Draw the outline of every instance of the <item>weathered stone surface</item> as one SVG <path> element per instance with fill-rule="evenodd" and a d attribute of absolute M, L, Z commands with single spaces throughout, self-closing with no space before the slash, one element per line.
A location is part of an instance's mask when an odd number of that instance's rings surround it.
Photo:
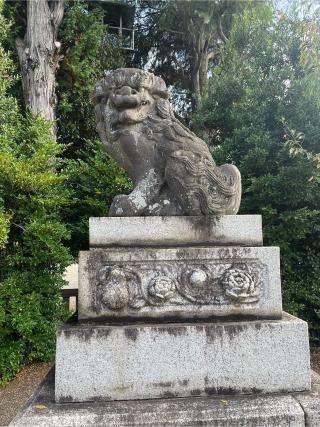
<path fill-rule="evenodd" d="M 234 322 L 200 323 L 101 325 L 86 324 L 71 326 L 64 326 L 58 331 L 56 361 L 56 382 L 55 395 L 58 402 L 83 401 L 143 399 L 168 397 L 205 396 L 219 394 L 240 394 L 300 391 L 310 389 L 310 368 L 307 323 L 286 314 L 282 320 Z"/>
<path fill-rule="evenodd" d="M 320 427 L 320 397 L 318 393 L 307 393 L 305 394 L 299 394 L 295 397 L 301 406 L 305 414 L 305 425 L 308 427 Z"/>
<path fill-rule="evenodd" d="M 185 247 L 181 248 L 114 248 L 96 249 L 80 253 L 79 264 L 79 319 L 102 318 L 206 318 L 214 316 L 254 316 L 280 318 L 282 312 L 279 255 L 279 249 L 274 247 L 258 247 L 254 248 L 244 247 Z"/>
<path fill-rule="evenodd" d="M 240 205 L 241 195 L 241 178 L 239 170 L 233 165 L 224 165 L 217 167 L 205 142 L 199 138 L 181 123 L 175 116 L 168 100 L 168 93 L 165 82 L 161 78 L 142 70 L 122 68 L 108 73 L 104 79 L 97 83 L 94 97 L 98 131 L 107 152 L 127 171 L 134 184 L 134 190 L 128 195 L 121 195 L 114 198 L 109 212 L 109 216 L 187 215 L 237 214 Z"/>
<path fill-rule="evenodd" d="M 197 427 L 195 426 L 230 427 L 305 427 L 305 423 L 303 410 L 296 399 L 290 395 L 227 396 L 199 398 L 161 399 L 139 401 L 99 402 L 64 404 L 55 404 L 54 398 L 53 371 L 23 411 L 11 422 L 10 427 L 106 427 L 122 427 L 151 426 L 156 427 L 179 426 Z M 318 424 L 311 427 L 318 427 Z"/>
<path fill-rule="evenodd" d="M 312 372 L 311 378 L 312 382 L 312 391 L 309 393 L 303 392 L 305 393 L 299 393 L 295 394 L 295 398 L 299 403 L 303 410 L 305 414 L 305 425 L 308 427 L 320 427 L 320 375 L 313 371 Z"/>
<path fill-rule="evenodd" d="M 223 216 L 176 216 L 130 217 L 110 217 L 90 218 L 89 223 L 89 242 L 91 247 L 128 246 L 180 246 L 184 245 L 239 246 L 262 246 L 263 242 L 262 231 L 262 223 L 260 215 L 225 215 Z"/>

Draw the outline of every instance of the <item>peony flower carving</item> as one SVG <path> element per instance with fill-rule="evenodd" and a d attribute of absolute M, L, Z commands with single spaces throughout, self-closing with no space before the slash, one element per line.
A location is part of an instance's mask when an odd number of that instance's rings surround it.
<path fill-rule="evenodd" d="M 148 287 L 148 293 L 153 297 L 159 299 L 163 301 L 167 300 L 174 295 L 175 289 L 175 284 L 173 280 L 167 276 L 162 276 L 160 275 L 151 280 L 151 281 Z"/>
<path fill-rule="evenodd" d="M 231 268 L 226 270 L 220 279 L 225 291 L 225 295 L 230 298 L 238 302 L 244 302 L 254 294 L 256 289 L 255 282 L 253 278 L 248 271 L 237 268 Z"/>
<path fill-rule="evenodd" d="M 105 279 L 101 284 L 103 284 L 103 288 L 101 298 L 101 302 L 107 307 L 112 310 L 118 310 L 122 309 L 128 305 L 129 301 L 129 293 L 127 283 L 128 278 L 125 272 L 118 268 L 116 268 L 107 272 Z"/>

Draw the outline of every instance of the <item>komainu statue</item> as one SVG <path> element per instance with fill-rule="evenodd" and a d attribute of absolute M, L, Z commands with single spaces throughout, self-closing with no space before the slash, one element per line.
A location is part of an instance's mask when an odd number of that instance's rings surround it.
<path fill-rule="evenodd" d="M 241 196 L 241 177 L 238 169 L 233 165 L 216 166 L 206 143 L 187 128 L 175 117 L 169 102 L 167 88 L 163 79 L 143 70 L 130 68 L 121 68 L 106 74 L 105 78 L 97 83 L 93 97 L 95 104 L 98 131 L 108 153 L 126 170 L 133 181 L 134 189 L 129 195 L 119 195 L 114 198 L 108 216 L 189 215 L 211 215 L 236 214 L 239 208 Z"/>

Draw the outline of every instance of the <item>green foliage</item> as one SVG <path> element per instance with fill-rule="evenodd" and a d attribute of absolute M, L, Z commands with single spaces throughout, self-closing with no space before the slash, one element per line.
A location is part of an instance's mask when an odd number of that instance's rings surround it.
<path fill-rule="evenodd" d="M 217 49 L 229 32 L 232 24 L 233 13 L 244 7 L 244 2 L 233 0 L 224 1 L 216 0 L 144 0 L 137 3 L 136 35 L 136 44 L 138 48 L 134 53 L 133 64 L 138 68 L 148 67 L 154 73 L 163 77 L 167 84 L 171 86 L 171 99 L 177 113 L 188 120 L 189 111 L 194 111 L 195 103 L 198 98 L 198 83 L 200 87 L 200 92 L 205 89 L 206 77 L 208 73 L 208 62 L 217 62 Z M 197 76 L 199 71 L 199 80 Z"/>
<path fill-rule="evenodd" d="M 97 6 L 88 8 L 88 2 L 83 1 L 67 2 L 64 19 L 60 28 L 58 39 L 63 43 L 61 53 L 63 57 L 57 77 L 58 87 L 57 93 L 58 97 L 57 117 L 58 123 L 58 140 L 68 145 L 67 154 L 72 158 L 77 157 L 76 151 L 85 149 L 88 139 L 96 139 L 94 110 L 91 98 L 95 83 L 104 76 L 104 71 L 121 67 L 124 63 L 121 50 L 116 39 L 109 35 L 103 21 L 104 11 Z"/>
<path fill-rule="evenodd" d="M 54 355 L 55 324 L 65 315 L 59 289 L 63 284 L 62 275 L 71 258 L 63 242 L 68 236 L 68 232 L 61 220 L 61 211 L 68 203 L 70 195 L 66 187 L 67 176 L 62 172 L 61 148 L 51 137 L 51 124 L 29 113 L 25 117 L 20 113 L 16 100 L 7 94 L 14 82 L 12 61 L 2 45 L 9 25 L 3 20 L 2 12 L 3 2 L 0 1 L 0 162 L 1 166 L 0 177 L 0 356 L 0 384 L 6 383 L 25 363 L 35 359 L 47 360 Z"/>
<path fill-rule="evenodd" d="M 108 210 L 112 200 L 117 194 L 126 194 L 132 190 L 132 184 L 124 171 L 119 168 L 116 164 L 102 149 L 100 142 L 88 140 L 85 149 L 78 152 L 79 159 L 75 160 L 71 160 L 68 167 L 69 183 L 73 190 L 74 196 L 73 202 L 69 207 L 65 209 L 64 214 L 68 220 L 72 235 L 71 244 L 71 249 L 75 256 L 77 255 L 79 250 L 88 248 L 88 223 L 89 217 L 96 216 L 107 216 Z"/>
<path fill-rule="evenodd" d="M 313 84 L 317 77 L 309 60 L 319 43 L 319 35 L 313 34 L 313 38 L 306 38 L 306 28 L 311 28 L 299 14 L 291 16 L 276 13 L 267 3 L 263 7 L 247 9 L 235 19 L 228 43 L 220 51 L 221 63 L 212 70 L 208 96 L 203 101 L 203 105 L 194 118 L 196 128 L 206 131 L 213 154 L 218 163 L 233 162 L 239 167 L 243 178 L 243 197 L 241 213 L 263 214 L 265 244 L 281 246 L 283 296 L 285 309 L 309 321 L 311 336 L 316 341 L 320 342 L 320 265 L 319 261 L 320 245 L 320 193 L 319 189 L 320 147 L 320 86 Z M 313 15 L 312 25 L 319 29 L 319 19 Z"/>
<path fill-rule="evenodd" d="M 117 194 L 129 191 L 131 184 L 125 174 L 102 149 L 96 130 L 96 124 L 91 96 L 96 82 L 104 76 L 104 71 L 124 66 L 124 61 L 122 52 L 116 39 L 108 34 L 107 27 L 103 24 L 104 11 L 94 3 L 83 1 L 69 1 L 66 6 L 65 15 L 59 33 L 59 38 L 62 42 L 62 52 L 63 58 L 57 78 L 58 82 L 58 97 L 59 101 L 57 110 L 58 130 L 58 140 L 67 146 L 65 154 L 70 158 L 67 172 L 69 176 L 69 185 L 73 192 L 73 201 L 64 211 L 64 216 L 69 225 L 71 232 L 70 248 L 76 257 L 80 249 L 86 249 L 88 245 L 88 220 L 90 216 L 106 216 L 113 197 Z"/>

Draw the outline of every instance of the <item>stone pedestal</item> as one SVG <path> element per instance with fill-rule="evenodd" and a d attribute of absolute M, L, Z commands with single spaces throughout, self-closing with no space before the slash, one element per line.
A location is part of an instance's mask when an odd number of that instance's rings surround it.
<path fill-rule="evenodd" d="M 307 323 L 288 315 L 282 315 L 279 248 L 262 247 L 261 217 L 255 216 L 226 216 L 222 217 L 190 217 L 102 218 L 90 220 L 90 250 L 79 255 L 79 323 L 62 326 L 58 333 L 57 342 L 55 397 L 57 402 L 80 402 L 108 400 L 153 399 L 175 397 L 207 396 L 218 394 L 251 394 L 302 391 L 310 389 L 310 374 Z"/>
<path fill-rule="evenodd" d="M 89 325 L 66 325 L 59 329 L 56 360 L 56 401 L 61 402 L 144 399 L 172 397 L 207 396 L 218 394 L 244 394 L 300 391 L 310 389 L 310 370 L 307 326 L 305 322 L 285 314 L 282 320 L 272 320 L 198 323 L 140 324 L 114 325 L 107 324 Z"/>

